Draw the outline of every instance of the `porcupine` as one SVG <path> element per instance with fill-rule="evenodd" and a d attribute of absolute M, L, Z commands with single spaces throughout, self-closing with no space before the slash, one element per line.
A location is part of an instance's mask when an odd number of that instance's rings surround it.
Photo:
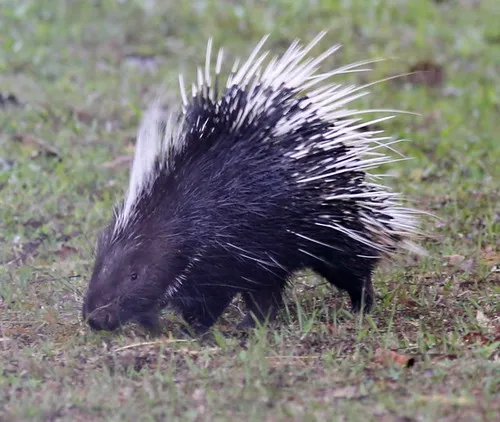
<path fill-rule="evenodd" d="M 178 311 L 195 332 L 202 333 L 211 327 L 237 294 L 241 294 L 248 311 L 237 327 L 246 328 L 274 318 L 282 303 L 284 287 L 296 271 L 309 268 L 349 295 L 353 310 L 370 310 L 374 299 L 372 275 L 379 261 L 403 249 L 418 249 L 412 239 L 418 232 L 418 212 L 404 206 L 401 196 L 379 182 L 379 177 L 368 171 L 395 159 L 384 153 L 395 141 L 372 129 L 373 125 L 394 116 L 364 121 L 360 117 L 363 113 L 379 111 L 346 109 L 344 105 L 368 93 L 365 86 L 344 85 L 328 82 L 335 75 L 364 70 L 369 61 L 357 62 L 326 73 L 319 73 L 319 66 L 341 46 L 337 45 L 312 58 L 311 51 L 326 33 L 322 32 L 306 46 L 295 40 L 281 57 L 274 57 L 264 65 L 268 52 L 262 52 L 265 36 L 241 66 L 235 63 L 223 88 L 220 76 L 224 50 L 219 50 L 213 75 L 211 65 L 212 41 L 208 43 L 205 68 L 198 68 L 197 83 L 192 85 L 192 95 L 188 97 L 180 74 L 182 105 L 180 112 L 167 114 L 160 106 L 153 106 L 146 115 L 139 130 L 128 190 L 123 202 L 116 208 L 111 222 L 99 236 L 93 272 L 84 301 L 83 316 L 93 329 L 113 330 L 132 319 L 150 328 L 158 327 L 158 315 L 167 305 Z"/>

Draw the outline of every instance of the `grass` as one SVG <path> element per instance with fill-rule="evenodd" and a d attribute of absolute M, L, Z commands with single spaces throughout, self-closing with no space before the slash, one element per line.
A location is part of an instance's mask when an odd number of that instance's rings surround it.
<path fill-rule="evenodd" d="M 313 421 L 318 420 L 449 421 L 497 420 L 500 413 L 500 158 L 500 37 L 498 0 L 433 1 L 292 0 L 231 2 L 210 0 L 189 2 L 131 1 L 2 0 L 0 18 L 0 87 L 23 103 L 0 105 L 0 420 L 130 420 Z M 260 328 L 246 338 L 231 329 L 240 314 L 236 303 L 220 321 L 211 342 L 187 341 L 174 335 L 180 321 L 167 313 L 165 335 L 152 339 L 133 325 L 116 334 L 91 333 L 80 321 L 81 294 L 90 275 L 95 237 L 123 192 L 136 128 L 142 111 L 163 83 L 174 94 L 179 70 L 189 79 L 203 58 L 207 38 L 213 35 L 215 46 L 224 45 L 230 57 L 245 54 L 264 33 L 273 33 L 268 47 L 280 52 L 296 36 L 308 41 L 322 28 L 330 30 L 321 47 L 341 41 L 345 47 L 327 64 L 333 66 L 367 58 L 393 58 L 373 65 L 373 72 L 350 78 L 359 83 L 407 72 L 417 63 L 443 67 L 442 83 L 383 83 L 373 88 L 373 95 L 358 101 L 357 108 L 380 107 L 415 111 L 422 116 L 401 116 L 383 125 L 390 134 L 412 140 L 399 148 L 413 160 L 390 165 L 391 182 L 424 209 L 440 216 L 440 221 L 425 220 L 425 228 L 433 235 L 424 245 L 430 257 L 416 261 L 407 257 L 381 268 L 376 275 L 378 304 L 371 316 L 350 315 L 345 295 L 322 285 L 313 273 L 299 275 L 275 330 Z"/>

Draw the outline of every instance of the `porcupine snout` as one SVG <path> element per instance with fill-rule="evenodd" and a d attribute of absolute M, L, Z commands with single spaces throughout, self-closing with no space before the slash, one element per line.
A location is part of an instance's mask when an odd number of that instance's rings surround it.
<path fill-rule="evenodd" d="M 118 328 L 119 324 L 119 315 L 118 311 L 113 303 L 109 303 L 101 306 L 96 307 L 90 310 L 88 303 L 84 303 L 83 312 L 82 311 L 83 320 L 87 322 L 92 329 L 97 331 L 101 330 L 112 331 Z"/>

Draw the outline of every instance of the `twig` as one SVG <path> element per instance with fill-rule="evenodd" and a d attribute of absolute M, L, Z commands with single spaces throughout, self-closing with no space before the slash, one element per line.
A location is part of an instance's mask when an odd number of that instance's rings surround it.
<path fill-rule="evenodd" d="M 132 348 L 155 345 L 167 344 L 180 343 L 191 343 L 196 341 L 197 340 L 179 339 L 170 339 L 168 340 L 162 340 L 147 342 L 143 342 L 131 344 L 114 349 L 113 353 L 114 352 L 117 352 Z"/>

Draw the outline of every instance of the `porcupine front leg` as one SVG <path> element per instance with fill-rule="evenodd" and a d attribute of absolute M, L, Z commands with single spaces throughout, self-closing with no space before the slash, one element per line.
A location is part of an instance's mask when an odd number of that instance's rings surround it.
<path fill-rule="evenodd" d="M 354 312 L 359 312 L 362 308 L 364 312 L 369 312 L 373 305 L 374 292 L 372 284 L 372 280 L 373 264 L 368 265 L 358 264 L 356 271 L 348 270 L 344 268 L 336 268 L 323 265 L 315 267 L 314 270 L 323 277 L 331 284 L 340 289 L 347 291 L 351 300 L 351 307 Z"/>
<path fill-rule="evenodd" d="M 371 273 L 359 279 L 357 283 L 354 283 L 354 286 L 347 291 L 350 297 L 351 301 L 351 307 L 353 311 L 358 312 L 362 310 L 365 312 L 369 312 L 373 306 L 374 296 L 374 292 L 372 282 L 372 275 Z"/>
<path fill-rule="evenodd" d="M 141 325 L 147 330 L 154 334 L 157 334 L 161 332 L 160 325 L 159 314 L 156 312 L 151 312 L 153 313 L 149 313 L 140 315 L 136 318 L 137 322 Z"/>
<path fill-rule="evenodd" d="M 255 327 L 257 321 L 262 325 L 266 320 L 271 323 L 275 319 L 278 311 L 282 303 L 282 289 L 281 287 L 277 289 L 267 289 L 254 292 L 245 292 L 241 294 L 247 307 L 248 311 L 244 318 L 237 324 L 237 329 L 246 329 Z"/>
<path fill-rule="evenodd" d="M 187 301 L 183 301 L 182 305 L 177 305 L 181 310 L 182 317 L 189 325 L 194 334 L 201 335 L 207 332 L 217 320 L 227 307 L 234 296 L 234 294 L 219 295 L 208 295 L 203 292 L 197 292 L 197 296 L 193 296 Z"/>

